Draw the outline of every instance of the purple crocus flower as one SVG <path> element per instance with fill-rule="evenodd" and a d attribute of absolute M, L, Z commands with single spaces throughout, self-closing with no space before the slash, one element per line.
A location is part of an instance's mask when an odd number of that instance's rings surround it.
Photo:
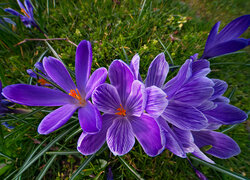
<path fill-rule="evenodd" d="M 213 131 L 213 130 L 218 129 L 221 125 L 225 124 L 226 125 L 240 123 L 246 120 L 247 116 L 245 112 L 236 107 L 229 104 L 229 99 L 222 96 L 227 89 L 227 85 L 224 81 L 216 79 L 210 79 L 214 82 L 213 89 L 213 93 L 208 99 L 198 106 L 195 107 L 207 118 L 208 122 L 208 126 L 198 131 L 183 130 L 175 126 L 171 128 L 175 135 L 179 145 L 182 146 L 182 150 L 186 153 L 191 153 L 199 158 L 211 163 L 215 163 L 211 159 L 206 156 L 200 149 L 206 146 L 212 146 L 205 152 L 219 158 L 224 159 L 229 158 L 236 155 L 240 153 L 240 148 L 234 140 L 228 136 L 222 133 Z M 209 67 L 209 61 L 205 60 L 199 60 L 192 63 L 197 65 L 195 67 L 194 64 L 191 68 L 193 72 L 200 74 L 208 71 Z"/>
<path fill-rule="evenodd" d="M 8 101 L 10 100 L 6 100 L 6 98 L 1 94 L 2 90 L 2 84 L 0 80 L 0 115 L 2 115 L 6 113 L 12 113 L 13 111 L 13 110 L 8 108 L 8 106 L 11 106 L 15 103 Z"/>
<path fill-rule="evenodd" d="M 45 86 L 51 86 L 49 82 L 42 78 L 37 75 L 34 71 L 35 70 L 29 69 L 28 68 L 27 72 L 30 76 L 37 79 L 37 81 L 38 85 Z M 52 80 L 47 74 L 43 66 L 43 63 L 41 62 L 36 62 L 38 63 L 34 63 L 36 64 L 34 65 L 36 69 L 40 71 L 41 72 L 37 72 L 42 75 L 49 80 L 52 81 Z"/>
<path fill-rule="evenodd" d="M 239 38 L 248 28 L 250 25 L 250 15 L 244 15 L 233 20 L 218 33 L 219 25 L 220 27 L 220 22 L 217 22 L 214 26 L 210 32 L 210 33 L 206 42 L 205 49 L 201 59 L 209 59 L 218 56 L 234 52 L 244 48 L 249 45 L 249 39 Z"/>
<path fill-rule="evenodd" d="M 41 134 L 47 134 L 56 130 L 66 123 L 78 108 L 78 115 L 80 124 L 84 132 L 89 133 L 97 133 L 101 128 L 102 124 L 100 112 L 97 109 L 88 99 L 90 98 L 93 91 L 96 87 L 104 82 L 107 76 L 107 70 L 104 68 L 100 68 L 93 72 L 90 78 L 90 74 L 92 61 L 92 51 L 90 42 L 84 40 L 79 43 L 76 52 L 76 60 L 75 65 L 76 81 L 77 87 L 71 78 L 69 73 L 61 61 L 53 57 L 43 58 L 43 65 L 48 76 L 57 84 L 69 94 L 67 94 L 55 89 L 51 89 L 43 87 L 30 85 L 20 84 L 12 85 L 8 86 L 3 89 L 3 95 L 12 101 L 21 104 L 31 106 L 62 106 L 49 114 L 43 119 L 38 128 L 38 132 Z"/>
<path fill-rule="evenodd" d="M 20 8 L 21 8 L 21 12 L 24 14 L 20 14 L 20 13 L 16 11 L 11 8 L 6 8 L 5 11 L 15 16 L 17 16 L 21 18 L 21 20 L 26 27 L 31 28 L 31 26 L 38 27 L 37 23 L 35 21 L 33 14 L 33 7 L 29 0 L 25 0 L 24 2 L 24 6 L 20 1 L 21 0 L 17 0 L 18 3 Z"/>
<path fill-rule="evenodd" d="M 92 96 L 93 102 L 98 109 L 103 112 L 103 128 L 98 134 L 90 134 L 82 133 L 78 141 L 78 151 L 85 155 L 93 154 L 99 150 L 104 143 L 106 141 L 109 148 L 114 155 L 123 155 L 129 152 L 135 143 L 135 136 L 145 151 L 150 156 L 156 156 L 162 151 L 164 142 L 162 142 L 159 126 L 153 117 L 144 112 L 146 101 L 145 102 L 146 95 L 144 85 L 139 81 L 134 79 L 133 74 L 129 67 L 123 62 L 119 60 L 114 60 L 110 66 L 109 71 L 109 76 L 111 84 L 103 84 L 96 88 Z"/>

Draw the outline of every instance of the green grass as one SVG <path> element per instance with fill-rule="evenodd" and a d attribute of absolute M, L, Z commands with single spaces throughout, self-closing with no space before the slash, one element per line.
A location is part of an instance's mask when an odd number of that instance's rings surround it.
<path fill-rule="evenodd" d="M 77 44 L 84 39 L 91 41 L 93 50 L 93 58 L 92 71 L 100 67 L 108 68 L 110 63 L 115 59 L 121 59 L 128 63 L 136 52 L 141 58 L 140 71 L 144 79 L 149 65 L 157 54 L 164 52 L 169 63 L 176 65 L 180 65 L 194 53 L 202 53 L 208 33 L 212 27 L 218 20 L 222 21 L 222 27 L 233 19 L 248 12 L 250 3 L 246 1 L 229 1 L 225 0 L 209 1 L 138 1 L 113 1 L 109 0 L 103 1 L 72 1 L 60 0 L 55 3 L 51 0 L 45 1 L 32 0 L 36 10 L 35 16 L 41 27 L 47 33 L 50 38 L 66 37 Z M 114 157 L 107 149 L 96 155 L 90 163 L 83 167 L 83 162 L 88 158 L 76 153 L 60 153 L 55 155 L 44 152 L 60 151 L 69 152 L 76 151 L 76 144 L 80 133 L 79 126 L 73 127 L 72 124 L 78 124 L 76 115 L 61 129 L 47 136 L 38 135 L 36 128 L 43 117 L 52 109 L 46 108 L 27 115 L 17 115 L 18 119 L 11 116 L 7 116 L 0 119 L 16 126 L 15 130 L 8 130 L 0 125 L 0 152 L 6 156 L 0 155 L 0 171 L 0 177 L 5 178 L 13 172 L 12 177 L 23 168 L 22 179 L 35 179 L 44 174 L 40 172 L 47 166 L 44 179 L 68 179 L 80 165 L 84 169 L 76 179 L 88 179 L 95 178 L 106 179 L 110 167 L 115 179 L 134 179 L 135 177 L 119 157 Z M 28 83 L 29 77 L 25 70 L 32 68 L 34 64 L 46 50 L 45 56 L 54 56 L 50 48 L 42 41 L 27 42 L 19 46 L 13 46 L 26 38 L 45 38 L 35 29 L 26 29 L 19 19 L 8 15 L 1 10 L 1 16 L 8 16 L 17 22 L 17 28 L 8 25 L 4 28 L 0 28 L 0 77 L 4 86 L 16 83 Z M 152 158 L 147 156 L 137 142 L 133 149 L 121 158 L 144 179 L 198 179 L 186 160 L 175 156 L 170 151 L 165 151 L 159 156 Z M 246 111 L 250 110 L 249 88 L 250 83 L 249 70 L 250 60 L 249 48 L 245 48 L 244 53 L 221 57 L 211 60 L 212 71 L 210 77 L 225 80 L 229 85 L 226 95 L 230 94 L 232 90 L 236 90 L 231 100 L 232 104 Z M 245 122 L 227 133 L 231 137 L 238 143 L 242 151 L 240 155 L 226 160 L 222 160 L 211 157 L 216 163 L 230 170 L 250 178 L 249 166 L 248 131 L 247 126 L 250 122 Z M 49 41 L 50 44 L 68 67 L 74 70 L 75 47 L 66 41 Z M 218 172 L 209 167 L 192 160 L 193 164 L 210 179 L 234 179 L 223 173 Z M 1 8 L 11 7 L 19 10 L 17 3 L 13 0 L 9 4 L 6 0 L 6 4 L 1 4 Z M 245 33 L 244 37 L 249 38 L 249 33 Z M 174 37 L 175 41 L 171 40 L 170 35 Z M 174 75 L 175 71 L 170 75 L 169 79 Z M 15 107 L 29 108 L 19 105 Z M 68 130 L 68 134 L 62 134 Z"/>

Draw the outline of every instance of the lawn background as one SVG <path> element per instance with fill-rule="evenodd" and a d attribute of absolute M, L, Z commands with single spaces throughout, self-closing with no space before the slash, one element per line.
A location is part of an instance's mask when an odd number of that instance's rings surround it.
<path fill-rule="evenodd" d="M 66 37 L 77 44 L 84 39 L 91 41 L 93 50 L 93 58 L 92 71 L 100 67 L 108 68 L 113 59 L 121 59 L 128 63 L 136 52 L 141 56 L 140 69 L 143 79 L 151 62 L 157 54 L 164 52 L 168 62 L 173 65 L 180 65 L 194 53 L 202 54 L 206 39 L 211 28 L 217 21 L 221 21 L 221 28 L 235 18 L 250 12 L 250 2 L 243 0 L 190 1 L 192 0 L 176 1 L 119 1 L 115 0 L 97 1 L 70 1 L 65 0 L 55 1 L 36 1 L 32 1 L 36 9 L 35 16 L 37 21 L 50 38 Z M 28 42 L 18 46 L 13 46 L 26 38 L 45 38 L 35 29 L 27 29 L 20 20 L 4 12 L 2 8 L 11 7 L 19 11 L 20 10 L 15 0 L 1 3 L 1 17 L 9 17 L 18 24 L 15 28 L 10 25 L 0 27 L 0 76 L 4 86 L 16 83 L 27 83 L 31 82 L 25 70 L 33 68 L 34 63 L 42 56 L 55 56 L 46 43 L 39 41 Z M 9 130 L 2 126 L 1 130 L 0 161 L 0 177 L 6 177 L 16 170 L 15 174 L 30 156 L 32 152 L 36 155 L 49 145 L 56 138 L 71 127 L 70 123 L 77 124 L 77 115 L 69 121 L 67 126 L 47 136 L 38 135 L 36 128 L 43 117 L 52 109 L 46 108 L 25 117 L 21 115 L 16 116 L 10 115 L 1 118 L 1 122 L 6 121 L 17 127 L 13 130 Z M 208 77 L 222 79 L 228 83 L 229 87 L 225 95 L 228 96 L 232 95 L 231 103 L 247 112 L 250 110 L 249 97 L 250 78 L 249 76 L 250 56 L 249 47 L 239 53 L 212 59 L 211 64 L 212 71 Z M 69 155 L 53 155 L 49 153 L 42 153 L 33 164 L 22 173 L 22 179 L 36 179 L 37 176 L 41 178 L 40 172 L 50 163 L 49 167 L 43 179 L 67 179 L 80 165 L 86 158 L 76 152 L 76 143 L 80 133 L 78 125 L 61 139 L 55 142 L 47 151 L 75 151 Z M 137 142 L 135 146 L 123 159 L 129 164 L 145 179 L 198 179 L 186 160 L 175 156 L 170 151 L 165 151 L 159 156 L 152 158 L 147 156 Z M 134 179 L 133 175 L 119 159 L 110 154 L 109 149 L 94 158 L 79 175 L 78 179 L 88 179 L 95 178 L 106 179 L 108 170 L 111 169 L 115 179 Z M 250 178 L 249 167 L 249 122 L 244 122 L 226 133 L 238 143 L 242 151 L 241 155 L 225 160 L 211 157 L 216 163 L 230 170 Z M 48 41 L 67 66 L 74 70 L 75 47 L 64 41 Z M 209 167 L 200 164 L 195 161 L 191 162 L 210 179 L 234 179 L 230 176 L 218 172 Z M 169 80 L 179 71 L 174 69 L 168 77 Z M 249 39 L 249 31 L 242 36 Z M 31 83 L 36 84 L 35 79 Z M 38 109 L 33 106 L 32 110 Z M 45 144 L 40 143 L 45 140 Z M 224 126 L 221 130 L 228 127 Z"/>

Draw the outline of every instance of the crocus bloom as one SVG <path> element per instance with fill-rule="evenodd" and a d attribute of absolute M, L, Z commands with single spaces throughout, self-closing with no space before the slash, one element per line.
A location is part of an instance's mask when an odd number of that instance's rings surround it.
<path fill-rule="evenodd" d="M 89 79 L 91 69 L 92 59 L 92 51 L 90 42 L 83 40 L 78 46 L 76 52 L 75 70 L 77 87 L 71 78 L 69 73 L 61 61 L 53 57 L 43 58 L 43 65 L 48 76 L 65 91 L 67 92 L 67 94 L 55 89 L 51 89 L 39 86 L 21 84 L 11 85 L 4 88 L 3 91 L 4 96 L 14 102 L 25 105 L 32 106 L 62 106 L 49 114 L 43 119 L 38 128 L 38 132 L 41 134 L 47 134 L 59 128 L 66 123 L 78 108 L 78 115 L 80 124 L 85 133 L 97 133 L 101 128 L 102 122 L 100 113 L 92 103 L 88 101 L 94 89 L 105 81 L 107 74 L 107 70 L 104 68 L 100 68 L 93 72 L 93 73 Z"/>
<path fill-rule="evenodd" d="M 33 14 L 33 7 L 29 0 L 25 0 L 24 2 L 25 6 L 19 1 L 21 0 L 17 0 L 18 3 L 20 8 L 21 8 L 21 12 L 24 14 L 20 14 L 20 13 L 16 11 L 11 8 L 6 8 L 5 11 L 15 16 L 17 16 L 21 18 L 21 20 L 26 27 L 31 28 L 31 26 L 38 27 L 36 22 L 35 21 Z"/>
<path fill-rule="evenodd" d="M 50 83 L 44 79 L 40 77 L 35 73 L 34 72 L 32 69 L 28 69 L 27 72 L 30 76 L 37 79 L 37 83 L 42 86 L 50 86 Z M 34 63 L 36 64 L 34 65 L 36 69 L 40 71 L 41 72 L 37 72 L 40 74 L 44 76 L 49 80 L 52 81 L 50 77 L 49 77 L 45 71 L 44 66 L 43 68 L 43 63 L 41 62 L 36 62 L 38 63 Z"/>
<path fill-rule="evenodd" d="M 213 128 L 217 128 L 222 124 L 234 124 L 242 122 L 247 118 L 246 114 L 241 110 L 233 106 L 228 104 L 228 99 L 222 96 L 226 89 L 225 85 L 222 81 L 208 78 L 205 76 L 210 72 L 209 61 L 203 60 L 194 61 L 197 57 L 197 53 L 184 63 L 175 77 L 163 85 L 168 72 L 168 65 L 163 54 L 159 54 L 150 65 L 147 77 L 145 81 L 148 96 L 147 101 L 146 110 L 149 114 L 158 117 L 157 120 L 166 138 L 166 148 L 181 157 L 186 157 L 186 153 L 192 153 L 198 157 L 212 163 L 214 162 L 206 156 L 199 148 L 202 146 L 198 143 L 194 144 L 196 138 L 192 133 L 197 134 L 202 133 L 203 136 L 209 133 L 208 138 L 215 134 L 216 132 L 207 132 Z M 238 154 L 238 145 L 229 137 L 223 134 L 217 137 L 224 139 L 228 146 L 231 142 L 231 152 L 225 144 L 222 149 L 214 147 L 213 151 L 218 151 L 223 149 L 228 155 L 223 158 Z M 138 58 L 133 58 L 131 62 L 130 67 L 134 73 L 134 76 L 138 77 L 139 69 L 139 57 L 135 56 Z M 147 107 L 152 102 L 157 102 L 153 109 Z M 153 87 L 155 91 L 152 91 Z"/>
<path fill-rule="evenodd" d="M 214 26 L 210 32 L 210 33 L 206 42 L 205 49 L 201 59 L 207 59 L 226 54 L 234 52 L 244 48 L 249 45 L 249 39 L 239 38 L 248 28 L 250 25 L 250 15 L 244 15 L 233 20 L 218 33 L 219 25 L 220 27 L 220 22 L 217 22 Z"/>
<path fill-rule="evenodd" d="M 109 76 L 111 84 L 103 84 L 96 88 L 92 96 L 93 102 L 100 111 L 104 112 L 103 117 L 103 128 L 98 134 L 90 134 L 82 133 L 78 141 L 78 151 L 85 155 L 93 154 L 99 150 L 104 143 L 106 141 L 109 148 L 114 155 L 123 155 L 129 152 L 135 143 L 135 137 L 142 146 L 145 152 L 150 156 L 158 155 L 164 148 L 160 133 L 160 129 L 155 119 L 144 112 L 146 101 L 145 102 L 146 95 L 144 85 L 139 81 L 134 79 L 133 74 L 128 66 L 123 62 L 119 60 L 114 60 L 110 66 L 109 71 Z"/>

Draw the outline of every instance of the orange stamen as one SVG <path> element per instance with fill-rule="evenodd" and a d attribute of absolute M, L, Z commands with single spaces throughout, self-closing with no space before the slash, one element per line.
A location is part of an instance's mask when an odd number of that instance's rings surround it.
<path fill-rule="evenodd" d="M 41 84 L 41 85 L 50 84 L 49 82 L 43 79 L 39 79 L 37 82 Z"/>
<path fill-rule="evenodd" d="M 27 13 L 23 8 L 21 8 L 21 12 L 25 14 L 29 19 L 30 17 Z"/>
<path fill-rule="evenodd" d="M 118 112 L 114 114 L 122 116 L 126 116 L 126 111 L 120 103 L 121 108 L 118 108 L 117 110 Z"/>
<path fill-rule="evenodd" d="M 76 90 L 71 89 L 69 95 L 78 100 L 81 105 L 86 105 L 86 100 L 85 99 L 81 97 L 79 90 L 76 88 Z"/>

